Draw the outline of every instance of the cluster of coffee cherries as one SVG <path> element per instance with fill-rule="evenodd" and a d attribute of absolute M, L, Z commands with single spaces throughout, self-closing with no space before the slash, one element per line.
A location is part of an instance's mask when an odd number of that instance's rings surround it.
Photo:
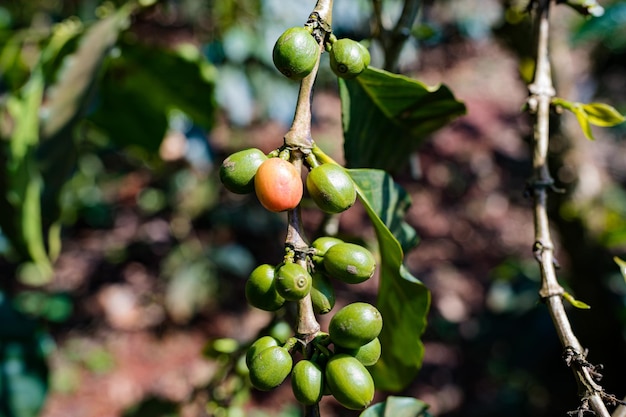
<path fill-rule="evenodd" d="M 381 347 L 378 336 L 382 328 L 382 319 L 378 310 L 370 304 L 357 301 L 342 308 L 331 319 L 328 333 L 319 333 L 312 343 L 313 347 L 311 354 L 305 355 L 294 364 L 293 356 L 301 345 L 296 338 L 290 338 L 282 345 L 272 336 L 262 336 L 251 345 L 246 354 L 246 363 L 248 367 L 250 380 L 255 388 L 266 391 L 278 387 L 290 375 L 293 394 L 298 401 L 305 405 L 312 405 L 319 402 L 324 395 L 331 395 L 346 408 L 356 410 L 365 408 L 372 402 L 375 389 L 373 380 L 367 368 L 377 362 L 381 353 Z"/>
<path fill-rule="evenodd" d="M 375 365 L 381 355 L 381 347 L 378 336 L 382 328 L 381 314 L 374 306 L 357 301 L 342 308 L 330 320 L 328 333 L 320 332 L 306 345 L 294 336 L 281 345 L 273 336 L 264 336 L 255 341 L 248 350 L 246 360 L 252 385 L 259 390 L 270 390 L 280 385 L 290 375 L 295 398 L 304 405 L 316 404 L 326 394 L 332 394 L 345 408 L 362 409 L 372 401 L 374 393 L 374 383 L 367 367 Z M 362 283 L 373 276 L 377 264 L 372 253 L 363 246 L 347 242 L 335 237 L 325 236 L 316 239 L 306 248 L 287 247 L 283 261 L 278 265 L 262 264 L 252 271 L 245 285 L 245 296 L 251 306 L 267 311 L 277 311 L 290 302 L 297 302 L 310 296 L 312 311 L 317 314 L 330 313 L 336 303 L 332 279 L 347 284 Z M 304 186 L 301 175 L 290 161 L 291 152 L 286 146 L 266 154 L 255 148 L 236 152 L 225 159 L 220 169 L 220 179 L 228 190 L 241 194 L 255 192 L 262 205 L 270 211 L 279 212 L 296 208 L 303 197 Z M 319 163 L 311 151 L 303 160 L 309 171 L 304 182 L 309 195 L 319 208 L 328 213 L 340 213 L 353 205 L 356 199 L 356 187 L 344 168 L 333 163 Z M 294 357 L 299 357 L 294 366 Z"/>
<path fill-rule="evenodd" d="M 300 174 L 290 161 L 290 150 L 285 148 L 275 150 L 267 155 L 257 148 L 250 148 L 232 154 L 225 159 L 220 168 L 220 178 L 225 187 L 234 193 L 243 194 L 255 192 L 262 205 L 268 210 L 274 212 L 280 212 L 292 209 L 298 206 L 303 196 L 304 188 Z M 352 180 L 343 167 L 330 163 L 319 164 L 313 153 L 309 153 L 305 159 L 306 165 L 310 170 L 306 179 L 306 187 L 310 196 L 320 209 L 328 213 L 340 213 L 351 207 L 356 200 L 356 190 Z"/>
<path fill-rule="evenodd" d="M 300 80 L 308 75 L 316 65 L 319 53 L 319 44 L 313 34 L 313 27 L 305 25 L 304 27 L 293 27 L 286 30 L 278 39 L 273 49 L 273 61 L 277 69 L 288 78 L 295 80 Z M 370 64 L 370 55 L 367 49 L 360 43 L 348 38 L 337 39 L 332 33 L 324 38 L 324 45 L 330 56 L 330 65 L 333 72 L 340 78 L 350 79 L 359 75 Z"/>

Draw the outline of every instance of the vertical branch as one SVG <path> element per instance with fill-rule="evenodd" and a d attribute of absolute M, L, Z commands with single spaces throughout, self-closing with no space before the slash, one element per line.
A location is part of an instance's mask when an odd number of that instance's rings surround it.
<path fill-rule="evenodd" d="M 403 9 L 393 29 L 386 29 L 384 26 L 381 0 L 372 0 L 374 26 L 372 35 L 379 40 L 384 52 L 384 61 L 383 68 L 390 71 L 395 71 L 398 64 L 398 58 L 406 41 L 410 36 L 410 30 L 417 16 L 421 4 L 421 0 L 404 0 Z"/>
<path fill-rule="evenodd" d="M 311 109 L 313 88 L 319 67 L 320 56 L 324 49 L 324 42 L 331 28 L 333 0 L 318 0 L 310 16 L 309 22 L 313 27 L 313 34 L 318 41 L 319 45 L 317 62 L 310 74 L 301 81 L 294 117 L 291 127 L 284 137 L 285 146 L 291 150 L 291 161 L 300 173 L 304 167 L 303 162 L 304 155 L 309 152 L 314 143 L 311 132 L 311 122 L 312 114 Z M 303 228 L 300 207 L 288 211 L 288 229 L 286 239 L 286 246 L 291 248 L 296 252 L 295 261 L 306 269 L 307 265 L 306 256 L 302 256 L 308 247 Z M 321 328 L 315 316 L 310 293 L 297 303 L 296 336 L 306 344 L 313 340 Z M 320 417 L 319 403 L 309 406 L 305 406 L 303 412 L 304 417 Z"/>
<path fill-rule="evenodd" d="M 535 234 L 534 253 L 540 268 L 542 283 L 539 293 L 548 306 L 551 317 L 560 341 L 565 350 L 565 360 L 572 369 L 578 384 L 583 402 L 579 411 L 592 409 L 599 417 L 610 417 L 603 400 L 606 396 L 602 388 L 595 381 L 592 375 L 593 366 L 586 361 L 584 351 L 572 329 L 564 307 L 562 295 L 564 291 L 557 280 L 554 262 L 554 249 L 549 227 L 547 208 L 548 192 L 553 189 L 553 180 L 550 175 L 547 158 L 549 139 L 549 122 L 551 101 L 555 94 L 551 76 L 549 48 L 549 38 L 550 24 L 549 20 L 550 0 L 535 0 L 534 5 L 534 19 L 536 42 L 536 64 L 533 82 L 529 86 L 529 108 L 535 115 L 533 143 L 533 178 L 530 185 L 532 191 Z"/>

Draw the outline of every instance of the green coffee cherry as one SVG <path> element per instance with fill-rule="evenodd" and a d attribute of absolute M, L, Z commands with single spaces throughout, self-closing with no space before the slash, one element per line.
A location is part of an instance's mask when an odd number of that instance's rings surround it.
<path fill-rule="evenodd" d="M 362 44 L 359 42 L 357 42 L 357 45 L 360 47 L 364 64 L 365 64 L 366 69 L 368 67 L 371 61 L 371 57 L 369 52 L 367 48 Z"/>
<path fill-rule="evenodd" d="M 379 359 L 381 354 L 381 346 L 380 341 L 377 337 L 368 343 L 358 348 L 354 349 L 348 349 L 338 346 L 335 350 L 336 353 L 345 353 L 356 358 L 360 362 L 366 367 L 375 365 Z"/>
<path fill-rule="evenodd" d="M 271 336 L 279 341 L 279 343 L 285 343 L 293 334 L 291 326 L 287 322 L 283 321 L 279 321 L 272 326 L 268 333 Z"/>
<path fill-rule="evenodd" d="M 273 346 L 263 350 L 252 358 L 249 364 L 249 375 L 252 385 L 256 388 L 263 391 L 268 391 L 280 385 L 286 378 L 292 370 L 293 360 L 287 349 L 279 346 Z"/>
<path fill-rule="evenodd" d="M 249 366 L 252 359 L 262 351 L 266 349 L 271 347 L 278 346 L 278 341 L 274 337 L 268 336 L 262 336 L 253 343 L 248 349 L 246 353 L 245 362 Z"/>
<path fill-rule="evenodd" d="M 306 296 L 310 292 L 312 284 L 312 278 L 306 269 L 295 263 L 288 262 L 281 265 L 276 271 L 275 286 L 277 292 L 287 300 L 292 301 L 298 300 Z"/>
<path fill-rule="evenodd" d="M 348 305 L 339 310 L 332 318 L 329 324 L 329 334 L 333 343 L 347 349 L 356 349 L 370 342 L 380 334 L 383 325 L 381 313 L 373 306 L 367 303 L 357 302 Z"/>
<path fill-rule="evenodd" d="M 369 52 L 365 55 L 364 48 L 357 41 L 345 38 L 337 41 L 333 44 L 330 53 L 330 65 L 332 70 L 338 77 L 346 79 L 352 79 L 359 75 L 367 66 L 366 62 L 369 63 Z"/>
<path fill-rule="evenodd" d="M 373 399 L 375 388 L 373 380 L 366 368 L 355 358 L 346 354 L 336 354 L 330 358 L 325 369 L 325 380 L 332 394 L 340 404 L 349 409 L 358 410 L 367 407 Z"/>
<path fill-rule="evenodd" d="M 340 243 L 330 247 L 324 256 L 323 263 L 325 269 L 330 276 L 346 283 L 355 284 L 363 282 L 372 276 L 376 268 L 376 262 L 374 257 L 369 250 L 359 245 L 348 243 Z"/>
<path fill-rule="evenodd" d="M 351 178 L 343 168 L 334 164 L 324 164 L 314 167 L 308 174 L 306 180 L 306 186 L 309 194 L 319 208 L 328 213 L 339 213 L 344 211 L 351 207 L 356 201 L 356 190 L 353 182 Z"/>
<path fill-rule="evenodd" d="M 285 76 L 293 80 L 300 80 L 305 77 L 312 71 L 316 64 L 319 54 L 319 46 L 317 42 L 310 32 L 305 27 L 292 27 L 284 32 L 278 39 L 273 49 L 273 61 L 277 69 Z"/>
<path fill-rule="evenodd" d="M 234 153 L 227 157 L 223 162 L 220 168 L 219 173 L 220 179 L 226 188 L 232 192 L 239 194 L 246 194 L 254 191 L 254 177 L 258 168 L 267 158 L 265 154 L 260 149 L 251 148 Z"/>
<path fill-rule="evenodd" d="M 312 257 L 313 262 L 316 264 L 321 264 L 323 261 L 323 257 L 329 248 L 339 243 L 343 243 L 343 240 L 333 237 L 328 236 L 324 236 L 316 239 L 310 246 L 315 249 L 316 253 Z"/>
<path fill-rule="evenodd" d="M 314 311 L 319 314 L 325 314 L 331 311 L 335 303 L 335 297 L 334 290 L 329 278 L 320 271 L 316 271 L 312 276 L 312 287 L 310 293 Z"/>
<path fill-rule="evenodd" d="M 276 291 L 275 284 L 275 270 L 273 266 L 267 264 L 263 264 L 254 269 L 248 279 L 245 285 L 245 295 L 248 303 L 254 307 L 267 311 L 275 311 L 281 308 L 285 304 L 285 299 Z"/>
<path fill-rule="evenodd" d="M 292 390 L 297 401 L 305 405 L 312 405 L 319 402 L 323 395 L 324 391 L 323 373 L 319 365 L 308 360 L 300 360 L 293 368 L 291 376 L 291 380 Z"/>

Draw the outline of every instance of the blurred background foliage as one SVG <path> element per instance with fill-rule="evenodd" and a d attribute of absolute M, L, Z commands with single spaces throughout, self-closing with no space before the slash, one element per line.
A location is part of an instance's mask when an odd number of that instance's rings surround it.
<path fill-rule="evenodd" d="M 293 114 L 298 85 L 280 76 L 271 63 L 272 44 L 285 28 L 305 21 L 313 5 L 277 0 L 172 0 L 135 2 L 88 0 L 4 0 L 0 5 L 0 155 L 2 160 L 0 242 L 0 416 L 71 415 L 91 416 L 248 415 L 299 415 L 287 389 L 267 398 L 250 391 L 237 357 L 257 332 L 276 332 L 285 322 L 252 315 L 241 296 L 244 280 L 255 265 L 281 259 L 284 217 L 265 212 L 253 198 L 222 192 L 215 168 L 228 153 L 252 145 L 267 151 L 279 146 Z M 450 233 L 436 234 L 427 220 L 409 215 L 408 221 L 423 238 L 412 271 L 433 289 L 433 310 L 425 338 L 427 357 L 420 377 L 404 394 L 422 397 L 441 416 L 548 416 L 577 407 L 576 388 L 567 369 L 559 361 L 561 352 L 545 309 L 537 305 L 537 273 L 528 251 L 479 246 L 484 240 L 496 242 L 513 229 L 470 218 L 476 202 L 509 202 L 505 222 L 516 223 L 515 209 L 529 207 L 520 196 L 530 163 L 526 153 L 510 154 L 494 146 L 481 155 L 479 137 L 487 128 L 471 117 L 481 100 L 468 101 L 469 117 L 451 127 L 448 138 L 460 133 L 475 148 L 443 141 L 422 144 L 419 161 L 396 176 L 423 209 L 430 206 L 450 224 Z M 605 363 L 605 388 L 623 396 L 625 371 L 626 285 L 611 257 L 626 249 L 626 126 L 600 131 L 594 144 L 583 139 L 574 119 L 565 114 L 555 131 L 553 165 L 559 185 L 568 190 L 553 204 L 564 281 L 576 296 L 593 307 L 589 312 L 572 311 L 575 325 L 594 362 Z M 392 30 L 407 2 L 398 0 L 335 0 L 334 32 L 368 43 L 374 66 L 393 68 L 416 77 L 437 72 L 445 83 L 447 71 L 486 52 L 515 58 L 520 80 L 532 70 L 528 23 L 514 3 L 489 0 L 421 2 L 418 14 L 397 40 L 398 54 L 389 62 L 390 39 L 380 34 Z M 626 113 L 625 3 L 607 0 L 603 17 L 584 19 L 570 11 L 559 12 L 555 32 L 555 75 L 559 92 L 574 102 L 604 101 Z M 159 345 L 179 332 L 190 336 L 185 340 L 191 352 L 184 363 L 200 373 L 162 391 L 145 382 L 132 389 L 108 392 L 101 401 L 118 408 L 105 410 L 84 387 L 101 385 L 105 376 L 120 377 L 124 364 L 143 363 L 140 347 Z M 320 110 L 313 113 L 318 143 L 341 155 L 335 118 Z M 337 84 L 327 65 L 322 65 L 315 95 L 336 97 Z M 364 230 L 362 212 L 344 222 L 339 232 L 353 238 Z M 516 114 L 494 111 L 494 119 L 523 132 Z M 488 172 L 500 175 L 497 189 L 475 191 Z M 177 354 L 188 349 L 175 345 L 163 361 L 180 368 Z M 376 297 L 369 288 L 356 295 L 340 289 L 341 299 Z M 496 77 L 487 66 L 476 66 L 473 77 Z M 111 342 L 132 337 L 130 353 Z M 468 76 L 457 85 L 462 95 L 475 78 Z M 63 413 L 65 403 L 74 404 L 74 414 Z M 339 415 L 331 403 L 323 415 Z M 373 18 L 376 3 L 383 8 L 379 19 Z M 308 229 L 316 230 L 314 212 Z M 144 380 L 159 379 L 144 371 Z M 463 288 L 463 297 L 450 288 Z"/>

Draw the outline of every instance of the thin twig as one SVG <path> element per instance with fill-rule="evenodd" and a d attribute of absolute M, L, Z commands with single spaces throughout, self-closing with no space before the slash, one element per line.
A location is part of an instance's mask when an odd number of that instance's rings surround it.
<path fill-rule="evenodd" d="M 553 188 L 553 182 L 549 172 L 547 158 L 549 139 L 549 122 L 551 101 L 555 94 L 552 82 L 549 55 L 549 36 L 550 24 L 549 20 L 550 0 L 536 0 L 534 3 L 536 39 L 537 44 L 535 73 L 533 81 L 529 86 L 529 107 L 536 116 L 533 143 L 533 178 L 530 185 L 532 192 L 534 207 L 535 244 L 533 249 L 540 268 L 542 280 L 540 295 L 547 305 L 560 341 L 566 352 L 566 360 L 572 369 L 578 383 L 583 401 L 600 417 L 610 417 L 603 400 L 605 394 L 601 386 L 596 383 L 592 374 L 593 368 L 585 359 L 584 351 L 572 329 L 564 307 L 562 295 L 564 291 L 556 279 L 553 242 L 550 234 L 547 207 L 548 192 Z"/>

